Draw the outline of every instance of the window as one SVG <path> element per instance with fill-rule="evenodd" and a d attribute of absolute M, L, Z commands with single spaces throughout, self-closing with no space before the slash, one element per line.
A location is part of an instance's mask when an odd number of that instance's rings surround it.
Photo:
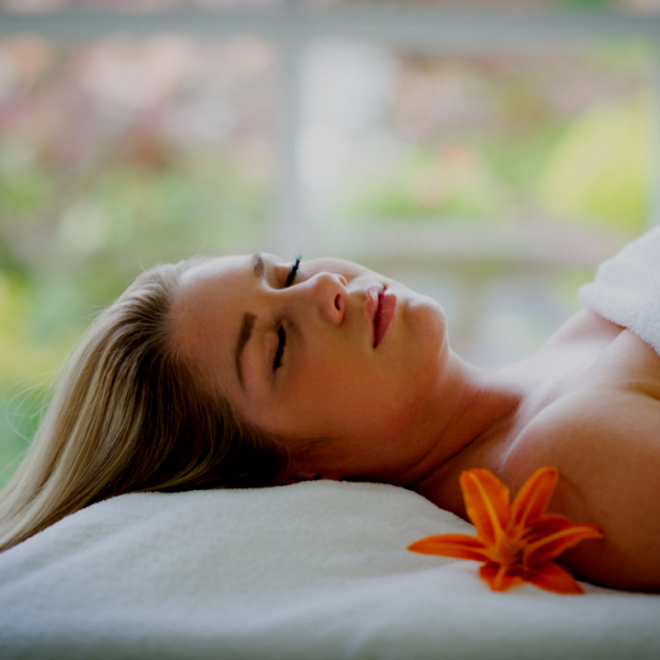
<path fill-rule="evenodd" d="M 592 276 L 595 264 L 657 219 L 660 211 L 658 109 L 660 10 L 659 0 L 505 0 L 488 2 L 299 0 L 0 0 L 0 407 L 0 466 L 17 454 L 34 428 L 34 414 L 44 394 L 43 377 L 59 364 L 96 307 L 115 297 L 142 267 L 195 254 L 271 250 L 283 256 L 333 254 L 361 261 L 439 299 L 448 312 L 452 345 L 469 360 L 492 368 L 531 352 L 577 305 L 575 287 Z M 34 384 L 34 397 L 19 393 Z"/>

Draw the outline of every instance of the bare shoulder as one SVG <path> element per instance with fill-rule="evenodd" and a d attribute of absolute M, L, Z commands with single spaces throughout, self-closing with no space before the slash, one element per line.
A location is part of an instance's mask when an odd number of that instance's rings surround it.
<path fill-rule="evenodd" d="M 586 541 L 563 554 L 560 562 L 584 579 L 609 586 L 637 590 L 660 591 L 660 423 L 660 358 L 643 342 L 626 330 L 594 368 L 592 375 L 581 387 L 567 394 L 538 414 L 512 446 L 503 472 L 514 493 L 536 468 L 550 464 L 558 468 L 561 477 L 548 511 L 566 515 L 576 522 L 596 523 L 604 533 L 606 540 Z"/>

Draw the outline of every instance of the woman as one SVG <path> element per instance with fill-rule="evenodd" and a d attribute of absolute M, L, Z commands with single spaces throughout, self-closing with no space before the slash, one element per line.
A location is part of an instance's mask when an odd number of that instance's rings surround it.
<path fill-rule="evenodd" d="M 632 333 L 590 312 L 580 311 L 531 357 L 495 374 L 465 364 L 448 346 L 446 316 L 437 302 L 356 264 L 332 258 L 289 264 L 269 254 L 201 260 L 157 268 L 144 274 L 95 323 L 78 346 L 27 457 L 2 494 L 0 548 L 9 548 L 73 511 L 110 496 L 136 490 L 167 490 L 277 484 L 315 478 L 379 481 L 411 488 L 440 506 L 466 518 L 457 479 L 463 469 L 487 467 L 515 491 L 541 465 L 555 465 L 561 476 L 550 510 L 602 528 L 606 540 L 589 540 L 563 554 L 561 562 L 579 577 L 612 587 L 660 590 L 660 518 L 657 475 L 660 464 L 660 357 Z"/>

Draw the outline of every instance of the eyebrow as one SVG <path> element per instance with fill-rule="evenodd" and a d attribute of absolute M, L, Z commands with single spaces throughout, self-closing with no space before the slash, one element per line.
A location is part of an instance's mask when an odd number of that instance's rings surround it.
<path fill-rule="evenodd" d="M 251 337 L 256 320 L 256 315 L 247 312 L 243 317 L 234 354 L 236 370 L 240 384 L 245 390 L 242 365 L 242 356 L 246 345 Z M 255 277 L 263 278 L 265 274 L 265 269 L 263 257 L 260 253 L 255 253 L 252 257 L 252 267 Z"/>

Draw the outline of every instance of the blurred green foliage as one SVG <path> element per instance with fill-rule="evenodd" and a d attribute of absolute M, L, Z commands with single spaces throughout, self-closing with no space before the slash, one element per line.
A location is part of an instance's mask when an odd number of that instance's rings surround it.
<path fill-rule="evenodd" d="M 505 210 L 510 193 L 506 186 L 502 185 L 491 169 L 485 166 L 479 154 L 469 149 L 457 147 L 442 151 L 422 146 L 412 150 L 399 164 L 395 171 L 373 179 L 365 186 L 356 190 L 350 213 L 358 217 L 367 217 L 378 221 L 436 217 L 446 222 L 453 220 L 480 222 L 490 222 Z"/>
<path fill-rule="evenodd" d="M 653 103 L 649 89 L 651 53 L 642 43 L 614 43 L 570 55 L 533 58 L 519 62 L 513 58 L 473 58 L 474 70 L 465 65 L 469 60 L 412 61 L 413 74 L 441 90 L 451 84 L 461 96 L 465 113 L 476 117 L 472 122 L 459 117 L 429 129 L 394 158 L 350 179 L 343 209 L 352 221 L 399 221 L 432 220 L 437 222 L 486 223 L 564 222 L 632 236 L 642 231 L 647 220 L 652 168 L 652 145 L 656 144 Z M 410 134 L 417 130 L 395 114 L 394 119 Z M 430 111 L 417 113 L 429 124 Z M 457 103 L 450 95 L 444 103 Z"/>
<path fill-rule="evenodd" d="M 643 95 L 629 103 L 596 108 L 581 117 L 569 127 L 550 155 L 541 176 L 534 183 L 537 199 L 546 207 L 565 220 L 636 233 L 643 231 L 649 213 L 649 194 L 651 183 L 651 166 L 652 146 L 655 142 L 650 97 Z"/>

